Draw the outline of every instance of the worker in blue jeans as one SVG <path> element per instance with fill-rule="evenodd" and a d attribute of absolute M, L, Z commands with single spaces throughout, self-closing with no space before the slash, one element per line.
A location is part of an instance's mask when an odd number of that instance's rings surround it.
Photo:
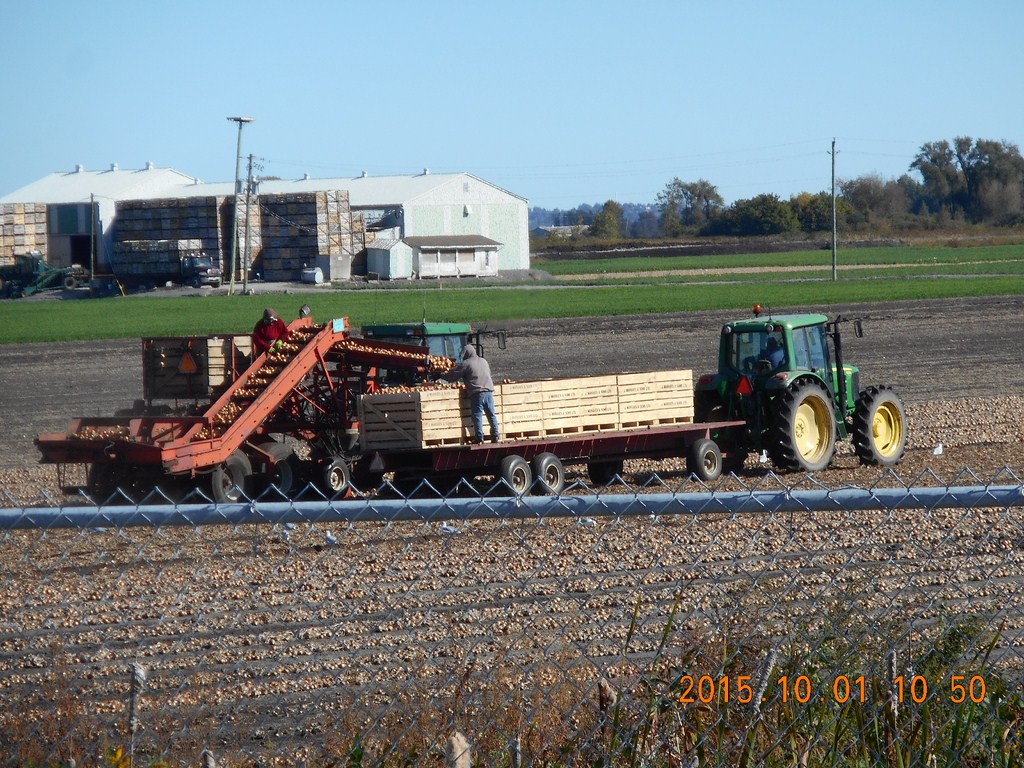
<path fill-rule="evenodd" d="M 461 379 L 465 385 L 466 391 L 470 398 L 474 430 L 473 443 L 484 443 L 483 426 L 483 418 L 486 413 L 490 427 L 492 443 L 500 440 L 500 432 L 494 404 L 494 388 L 489 363 L 478 355 L 474 346 L 467 344 L 463 349 L 461 357 L 462 362 L 453 367 L 443 378 L 449 381 L 457 381 Z"/>

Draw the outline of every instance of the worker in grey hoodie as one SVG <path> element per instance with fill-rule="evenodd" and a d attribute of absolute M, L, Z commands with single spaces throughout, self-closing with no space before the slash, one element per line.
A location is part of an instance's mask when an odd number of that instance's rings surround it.
<path fill-rule="evenodd" d="M 501 437 L 494 404 L 494 387 L 489 364 L 484 358 L 478 355 L 474 345 L 467 344 L 462 351 L 461 358 L 462 362 L 453 367 L 444 377 L 448 381 L 462 380 L 470 398 L 474 428 L 474 443 L 484 442 L 483 429 L 483 417 L 485 413 L 491 429 L 491 441 L 497 443 Z"/>

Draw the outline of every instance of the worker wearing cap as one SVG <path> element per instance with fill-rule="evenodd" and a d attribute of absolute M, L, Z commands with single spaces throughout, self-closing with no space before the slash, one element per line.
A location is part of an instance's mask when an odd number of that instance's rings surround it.
<path fill-rule="evenodd" d="M 259 356 L 271 348 L 278 346 L 289 337 L 289 329 L 272 308 L 266 308 L 262 318 L 254 327 L 252 335 L 253 353 L 254 357 Z"/>
<path fill-rule="evenodd" d="M 483 417 L 485 413 L 491 429 L 491 441 L 497 443 L 501 437 L 494 404 L 494 388 L 489 363 L 478 355 L 474 346 L 467 343 L 461 354 L 462 361 L 442 377 L 449 381 L 462 380 L 470 398 L 474 429 L 474 443 L 483 443 Z"/>

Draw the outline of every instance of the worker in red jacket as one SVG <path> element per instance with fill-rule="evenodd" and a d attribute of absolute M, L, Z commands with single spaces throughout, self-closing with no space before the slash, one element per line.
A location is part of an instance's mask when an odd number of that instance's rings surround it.
<path fill-rule="evenodd" d="M 258 356 L 273 347 L 281 346 L 279 344 L 289 338 L 289 329 L 272 308 L 266 308 L 261 319 L 253 329 L 252 337 L 253 353 L 254 357 Z"/>

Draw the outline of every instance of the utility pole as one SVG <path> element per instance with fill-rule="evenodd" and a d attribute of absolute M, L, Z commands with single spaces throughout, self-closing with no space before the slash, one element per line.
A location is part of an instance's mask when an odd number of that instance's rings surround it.
<path fill-rule="evenodd" d="M 251 232 L 250 223 L 250 204 L 253 182 L 252 171 L 253 173 L 253 156 L 250 152 L 248 156 L 248 163 L 246 187 L 245 202 L 245 249 L 244 253 L 242 278 L 243 284 L 243 296 L 248 291 L 248 277 L 251 266 L 251 253 L 250 236 Z"/>
<path fill-rule="evenodd" d="M 232 233 L 230 249 L 230 277 L 228 295 L 233 295 L 236 267 L 237 243 L 238 228 L 237 221 L 237 209 L 238 197 L 241 191 L 239 178 L 240 170 L 242 134 L 243 125 L 255 121 L 250 117 L 227 117 L 227 121 L 232 121 L 238 123 L 238 130 L 236 151 L 234 196 L 232 215 Z"/>
<path fill-rule="evenodd" d="M 837 151 L 835 147 L 836 143 L 835 138 L 833 138 L 830 152 L 832 164 L 831 181 L 832 230 L 832 278 L 833 282 L 837 281 L 837 236 L 836 213 L 836 183 L 835 179 L 836 159 Z"/>

